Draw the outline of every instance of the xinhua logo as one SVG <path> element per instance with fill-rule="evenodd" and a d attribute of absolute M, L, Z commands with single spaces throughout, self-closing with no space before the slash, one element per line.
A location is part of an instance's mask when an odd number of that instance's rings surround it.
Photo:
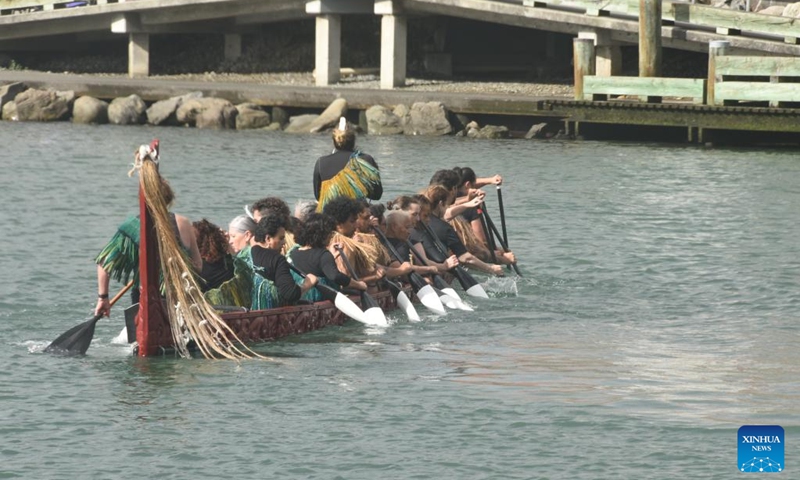
<path fill-rule="evenodd" d="M 776 425 L 744 425 L 738 431 L 738 468 L 740 472 L 767 473 L 781 472 L 785 469 L 784 460 L 785 445 L 784 440 L 784 429 Z"/>

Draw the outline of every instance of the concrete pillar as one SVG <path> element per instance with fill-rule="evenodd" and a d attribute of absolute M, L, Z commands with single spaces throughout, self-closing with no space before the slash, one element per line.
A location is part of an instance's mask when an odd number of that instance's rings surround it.
<path fill-rule="evenodd" d="M 380 84 L 381 89 L 390 89 L 405 85 L 407 60 L 407 21 L 404 15 L 383 15 L 381 19 L 381 51 Z"/>
<path fill-rule="evenodd" d="M 224 56 L 225 60 L 236 60 L 241 56 L 242 52 L 242 38 L 241 34 L 224 34 Z"/>
<path fill-rule="evenodd" d="M 316 30 L 315 81 L 317 86 L 325 86 L 333 84 L 339 81 L 340 77 L 341 59 L 341 16 L 337 14 L 331 14 L 329 15 L 318 15 L 316 18 Z"/>
<path fill-rule="evenodd" d="M 128 74 L 130 78 L 141 77 L 145 77 L 149 76 L 149 34 L 145 33 L 129 33 L 128 48 Z"/>

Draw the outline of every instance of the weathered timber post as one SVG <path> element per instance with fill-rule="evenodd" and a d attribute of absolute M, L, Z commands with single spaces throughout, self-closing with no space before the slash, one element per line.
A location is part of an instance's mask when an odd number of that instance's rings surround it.
<path fill-rule="evenodd" d="M 574 94 L 576 100 L 584 100 L 584 75 L 595 75 L 595 51 L 594 40 L 583 38 L 574 38 L 573 43 L 574 84 Z"/>
<path fill-rule="evenodd" d="M 661 30 L 662 5 L 661 0 L 640 0 L 639 29 L 639 77 L 657 77 L 661 75 L 662 52 Z"/>
<path fill-rule="evenodd" d="M 639 0 L 640 11 L 639 14 L 639 77 L 659 77 L 661 74 L 662 52 L 661 24 L 662 14 L 662 0 Z M 654 96 L 652 97 L 641 97 L 641 99 L 649 103 L 660 103 L 663 98 Z"/>
<path fill-rule="evenodd" d="M 715 95 L 715 84 L 722 81 L 722 76 L 716 74 L 716 57 L 726 55 L 730 47 L 730 42 L 726 41 L 711 41 L 709 45 L 708 72 L 707 89 L 707 94 L 706 103 L 709 105 L 716 105 L 717 103 Z"/>

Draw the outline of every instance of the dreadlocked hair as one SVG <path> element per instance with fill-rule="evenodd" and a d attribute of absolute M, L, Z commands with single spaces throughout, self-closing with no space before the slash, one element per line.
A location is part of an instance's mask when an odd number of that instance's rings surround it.
<path fill-rule="evenodd" d="M 190 357 L 187 345 L 192 338 L 205 358 L 225 358 L 237 361 L 252 357 L 267 359 L 246 347 L 233 331 L 220 317 L 214 309 L 205 299 L 185 255 L 174 233 L 164 194 L 163 183 L 156 164 L 151 161 L 143 161 L 140 172 L 140 181 L 147 205 L 152 216 L 157 234 L 160 262 L 165 284 L 168 317 L 177 352 L 183 357 Z"/>
<path fill-rule="evenodd" d="M 376 262 L 378 254 L 375 248 L 371 245 L 359 242 L 352 238 L 347 237 L 335 231 L 329 243 L 340 243 L 357 276 L 360 277 L 367 275 L 375 269 Z"/>
<path fill-rule="evenodd" d="M 486 251 L 486 246 L 477 237 L 472 229 L 470 223 L 460 216 L 457 216 L 449 221 L 449 222 L 456 232 L 459 238 L 466 247 L 468 251 L 476 255 Z"/>

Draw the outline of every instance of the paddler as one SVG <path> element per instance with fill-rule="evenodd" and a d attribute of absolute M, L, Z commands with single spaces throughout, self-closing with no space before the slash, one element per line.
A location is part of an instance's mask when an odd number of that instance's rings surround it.
<path fill-rule="evenodd" d="M 331 154 L 321 157 L 316 162 L 313 174 L 313 185 L 315 198 L 319 201 L 317 211 L 321 213 L 327 203 L 336 197 L 343 196 L 355 199 L 360 198 L 368 198 L 374 200 L 379 200 L 383 192 L 379 168 L 373 157 L 360 151 L 355 148 L 356 135 L 353 129 L 349 127 L 345 118 L 341 117 L 337 128 L 332 131 L 334 150 Z"/>
<path fill-rule="evenodd" d="M 98 300 L 95 309 L 95 315 L 109 316 L 110 312 L 109 288 L 110 278 L 126 283 L 133 277 L 134 285 L 131 295 L 133 305 L 139 302 L 139 254 L 140 224 L 139 215 L 128 217 L 119 227 L 116 233 L 96 257 L 97 269 Z M 170 213 L 173 229 L 180 244 L 190 257 L 192 266 L 199 272 L 202 268 L 202 260 L 191 221 L 184 216 Z M 155 140 L 149 145 L 141 145 L 134 154 L 135 166 L 148 158 L 157 164 L 159 159 L 159 141 Z M 161 193 L 169 209 L 174 199 L 174 192 L 166 179 L 160 177 Z"/>

